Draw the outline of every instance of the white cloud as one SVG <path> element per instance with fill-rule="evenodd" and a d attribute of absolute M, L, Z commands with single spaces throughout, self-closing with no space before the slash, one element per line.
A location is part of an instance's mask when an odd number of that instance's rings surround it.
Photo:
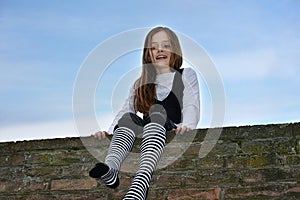
<path fill-rule="evenodd" d="M 87 125 L 90 123 L 82 122 L 78 122 L 81 124 L 76 124 L 74 120 L 51 121 L 38 122 L 34 123 L 20 124 L 13 125 L 0 127 L 0 142 L 30 140 L 43 139 L 60 138 L 71 137 L 88 136 L 100 130 L 107 130 L 111 123 L 113 118 L 111 114 L 105 114 L 98 117 L 97 122 L 98 120 L 98 125 L 94 125 L 92 128 Z M 80 129 L 85 131 L 83 132 L 78 132 L 76 127 L 83 124 L 85 125 L 84 129 Z"/>
<path fill-rule="evenodd" d="M 58 121 L 42 122 L 36 123 L 22 124 L 10 126 L 2 127 L 0 127 L 0 131 L 1 135 L 0 142 L 9 141 L 20 141 L 24 140 L 43 139 L 55 138 L 70 137 L 75 137 L 79 135 L 75 132 L 73 121 L 69 120 L 70 121 Z"/>
<path fill-rule="evenodd" d="M 294 77 L 297 71 L 299 71 L 298 67 L 300 63 L 297 58 L 297 55 L 291 54 L 287 56 L 285 52 L 281 52 L 274 49 L 259 49 L 261 50 L 245 51 L 230 53 L 225 53 L 221 55 L 217 55 L 213 56 L 215 62 L 221 74 L 225 80 L 233 81 L 240 80 L 242 81 L 251 79 L 252 80 L 262 79 L 270 77 L 285 78 Z"/>
<path fill-rule="evenodd" d="M 300 108 L 300 103 L 295 99 L 289 99 L 289 97 L 285 97 L 284 99 L 276 98 L 278 99 L 274 98 L 273 99 L 271 95 L 269 98 L 250 101 L 240 102 L 239 103 L 232 101 L 227 103 L 225 122 L 224 125 L 227 126 L 253 125 L 261 124 L 282 123 L 292 122 L 296 122 L 300 120 L 299 114 L 299 110 L 294 108 Z"/>

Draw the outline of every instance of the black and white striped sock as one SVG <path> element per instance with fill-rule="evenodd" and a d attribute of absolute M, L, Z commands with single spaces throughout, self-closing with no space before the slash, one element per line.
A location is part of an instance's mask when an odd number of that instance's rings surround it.
<path fill-rule="evenodd" d="M 148 123 L 144 128 L 143 137 L 141 147 L 140 167 L 138 171 L 128 192 L 124 198 L 125 200 L 136 199 L 142 200 L 146 199 L 148 190 L 152 176 L 164 148 L 166 139 L 166 131 L 164 127 L 157 123 Z"/>
<path fill-rule="evenodd" d="M 119 183 L 119 181 L 118 174 L 122 163 L 128 155 L 132 149 L 135 140 L 135 136 L 134 132 L 130 129 L 125 127 L 120 127 L 115 130 L 115 131 L 112 138 L 108 152 L 108 153 L 105 159 L 105 163 L 97 163 L 95 167 L 90 171 L 90 175 L 91 177 L 99 179 L 110 188 L 114 188 L 118 187 Z"/>

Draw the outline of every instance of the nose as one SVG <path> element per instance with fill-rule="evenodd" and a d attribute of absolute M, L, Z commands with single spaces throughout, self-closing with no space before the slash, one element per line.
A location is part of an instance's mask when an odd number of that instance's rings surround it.
<path fill-rule="evenodd" d="M 159 45 L 158 46 L 158 52 L 162 52 L 164 50 L 161 44 Z"/>

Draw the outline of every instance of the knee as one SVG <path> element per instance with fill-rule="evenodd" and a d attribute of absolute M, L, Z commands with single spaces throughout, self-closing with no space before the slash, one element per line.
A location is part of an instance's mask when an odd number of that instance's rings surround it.
<path fill-rule="evenodd" d="M 136 135 L 139 134 L 139 131 L 140 133 L 143 127 L 143 124 L 141 123 L 141 119 L 137 119 L 139 118 L 136 114 L 128 112 L 129 113 L 126 113 L 119 119 L 118 124 L 119 127 L 125 127 L 131 129 Z"/>
<path fill-rule="evenodd" d="M 162 106 L 158 104 L 157 104 L 153 106 L 152 106 L 149 112 L 149 115 L 151 122 L 157 123 L 163 126 L 165 125 L 167 118 L 167 114 L 163 106 Z"/>
<path fill-rule="evenodd" d="M 120 119 L 119 118 L 118 125 L 120 127 L 126 127 L 131 124 L 133 123 L 133 121 L 132 117 L 133 113 L 128 112 L 124 114 L 123 115 Z"/>

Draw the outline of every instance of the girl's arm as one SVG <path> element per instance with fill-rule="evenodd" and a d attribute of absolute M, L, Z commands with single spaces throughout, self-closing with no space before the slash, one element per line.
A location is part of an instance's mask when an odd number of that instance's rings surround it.
<path fill-rule="evenodd" d="M 183 129 L 189 130 L 191 129 L 195 129 L 200 119 L 200 97 L 199 86 L 198 82 L 197 75 L 193 69 L 191 68 L 185 68 L 183 71 L 182 78 L 184 86 L 183 96 L 183 100 L 182 117 L 183 117 L 181 126 L 180 124 L 177 131 L 178 132 L 185 132 L 181 130 Z"/>

